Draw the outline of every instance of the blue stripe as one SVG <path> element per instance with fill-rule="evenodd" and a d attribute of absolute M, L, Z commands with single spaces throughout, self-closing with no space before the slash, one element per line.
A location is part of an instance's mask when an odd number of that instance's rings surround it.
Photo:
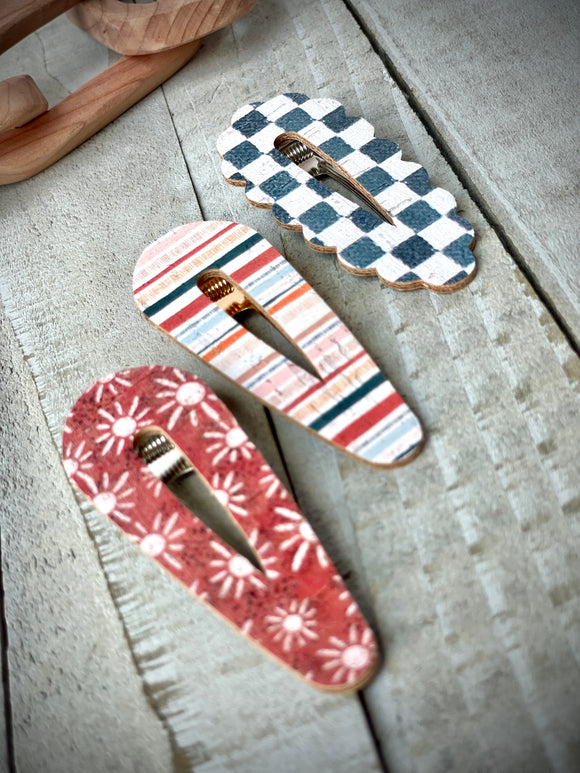
<path fill-rule="evenodd" d="M 371 460 L 379 457 L 384 450 L 398 441 L 406 434 L 411 432 L 415 428 L 420 426 L 416 417 L 409 409 L 405 413 L 394 426 L 384 427 L 378 438 L 373 442 L 374 438 L 370 440 L 361 448 L 357 448 L 356 452 L 365 458 Z M 419 441 L 412 446 L 402 451 L 396 458 L 406 456 L 418 443 Z"/>
<path fill-rule="evenodd" d="M 198 273 L 196 275 L 187 280 L 180 285 L 163 298 L 144 308 L 143 311 L 146 316 L 151 317 L 160 311 L 182 295 L 197 285 L 197 279 Z M 212 269 L 218 269 L 255 245 L 263 239 L 259 234 L 255 234 L 228 252 L 223 256 L 215 261 L 210 266 L 204 267 L 203 270 Z"/>
<path fill-rule="evenodd" d="M 328 424 L 334 419 L 369 393 L 374 389 L 378 387 L 386 381 L 385 377 L 379 372 L 375 374 L 372 378 L 345 398 L 341 400 L 332 408 L 321 415 L 318 419 L 308 426 L 313 430 L 318 431 Z"/>

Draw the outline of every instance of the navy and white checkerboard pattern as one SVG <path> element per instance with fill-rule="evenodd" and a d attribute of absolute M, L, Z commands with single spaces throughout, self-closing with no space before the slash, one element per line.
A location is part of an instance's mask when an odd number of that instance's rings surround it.
<path fill-rule="evenodd" d="M 401 149 L 394 142 L 374 137 L 374 129 L 366 120 L 346 115 L 343 106 L 335 100 L 323 98 L 311 99 L 304 95 L 291 93 L 277 96 L 265 102 L 245 105 L 234 114 L 231 126 L 218 139 L 217 147 L 222 159 L 222 174 L 232 184 L 245 183 L 247 197 L 254 205 L 271 207 L 277 221 L 287 227 L 301 227 L 306 241 L 324 251 L 336 251 L 341 264 L 354 273 L 377 273 L 386 283 L 404 289 L 425 286 L 443 292 L 453 291 L 472 279 L 477 269 L 470 246 L 475 236 L 471 225 L 455 213 L 456 200 L 448 191 L 429 187 L 427 171 L 418 164 L 401 160 Z M 294 132 L 322 150 L 358 181 L 393 218 L 394 225 L 385 222 L 326 186 L 284 156 L 274 145 L 276 138 L 288 132 Z"/>

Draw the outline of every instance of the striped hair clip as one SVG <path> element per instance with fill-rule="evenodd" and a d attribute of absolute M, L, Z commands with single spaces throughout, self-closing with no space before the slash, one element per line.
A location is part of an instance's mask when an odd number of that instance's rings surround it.
<path fill-rule="evenodd" d="M 374 635 L 324 549 L 294 501 L 231 414 L 210 388 L 194 375 L 170 367 L 150 366 L 122 371 L 99 380 L 79 398 L 68 417 L 63 436 L 63 464 L 72 483 L 133 542 L 195 596 L 235 627 L 239 632 L 311 684 L 326 691 L 342 692 L 362 688 L 372 677 L 378 665 L 378 650 Z M 190 476 L 198 476 L 224 509 L 234 538 L 228 542 L 184 505 L 183 482 Z"/>
<path fill-rule="evenodd" d="M 218 138 L 217 148 L 222 160 L 222 172 L 227 182 L 244 188 L 249 202 L 258 207 L 271 208 L 275 219 L 282 228 L 301 230 L 308 245 L 321 252 L 335 253 L 343 267 L 354 274 L 377 274 L 384 283 L 402 290 L 424 287 L 444 294 L 460 289 L 474 278 L 477 266 L 473 255 L 474 231 L 470 224 L 455 213 L 456 201 L 447 190 L 429 187 L 427 171 L 418 164 L 402 160 L 400 146 L 386 139 L 375 138 L 373 126 L 362 118 L 348 116 L 339 101 L 325 98 L 310 99 L 303 94 L 292 93 L 277 96 L 267 101 L 248 104 L 235 111 L 229 128 Z M 323 184 L 324 177 L 332 178 L 349 198 Z"/>
<path fill-rule="evenodd" d="M 420 422 L 350 331 L 313 289 L 269 243 L 251 228 L 233 222 L 209 221 L 180 226 L 150 245 L 138 260 L 134 274 L 135 302 L 148 319 L 194 354 L 261 400 L 334 446 L 367 463 L 388 468 L 406 463 L 416 456 L 424 443 Z M 303 359 L 299 365 L 240 323 L 251 312 Z"/>

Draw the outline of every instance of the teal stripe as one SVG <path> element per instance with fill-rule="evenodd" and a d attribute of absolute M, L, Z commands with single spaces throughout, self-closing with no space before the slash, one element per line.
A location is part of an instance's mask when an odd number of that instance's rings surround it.
<path fill-rule="evenodd" d="M 155 302 L 143 310 L 146 316 L 151 317 L 191 289 L 197 285 L 197 274 L 180 285 L 175 289 L 161 299 Z M 262 240 L 262 237 L 256 233 L 240 244 L 215 261 L 209 266 L 204 267 L 204 271 L 208 269 L 216 269 L 220 268 L 246 251 Z"/>
<path fill-rule="evenodd" d="M 376 373 L 371 379 L 338 403 L 332 408 L 320 416 L 316 421 L 309 425 L 311 429 L 318 431 L 329 423 L 338 416 L 373 390 L 385 382 L 384 376 L 380 373 Z"/>

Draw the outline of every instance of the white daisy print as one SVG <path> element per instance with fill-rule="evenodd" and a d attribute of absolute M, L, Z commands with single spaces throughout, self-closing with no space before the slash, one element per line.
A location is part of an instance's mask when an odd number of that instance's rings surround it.
<path fill-rule="evenodd" d="M 261 484 L 268 487 L 266 491 L 266 497 L 270 498 L 276 494 L 279 490 L 279 495 L 283 498 L 287 498 L 287 493 L 283 485 L 279 479 L 267 464 L 260 466 L 260 470 L 265 474 L 258 480 Z"/>
<path fill-rule="evenodd" d="M 276 507 L 274 511 L 288 521 L 274 526 L 274 530 L 281 533 L 287 533 L 288 537 L 280 545 L 280 549 L 284 550 L 295 549 L 291 567 L 294 572 L 300 570 L 307 555 L 312 548 L 321 567 L 325 568 L 329 565 L 329 561 L 322 546 L 318 540 L 310 524 L 298 513 L 294 510 L 282 507 Z"/>
<path fill-rule="evenodd" d="M 244 517 L 248 514 L 247 510 L 242 507 L 242 503 L 246 501 L 246 496 L 242 493 L 243 483 L 239 481 L 235 483 L 235 477 L 233 471 L 229 471 L 225 476 L 215 473 L 211 481 L 214 494 L 222 506 L 228 509 L 235 515 Z"/>
<path fill-rule="evenodd" d="M 360 636 L 355 625 L 350 626 L 348 641 L 344 641 L 334 636 L 329 636 L 329 641 L 335 648 L 324 648 L 317 651 L 316 655 L 328 659 L 321 667 L 325 670 L 335 670 L 332 679 L 333 683 L 354 681 L 371 663 L 374 655 L 373 635 L 370 628 L 366 627 Z"/>
<path fill-rule="evenodd" d="M 96 443 L 105 443 L 101 452 L 105 455 L 114 448 L 119 456 L 125 445 L 132 444 L 134 433 L 148 423 L 144 418 L 148 412 L 148 408 L 139 409 L 139 397 L 135 396 L 128 410 L 124 410 L 118 401 L 114 402 L 111 412 L 99 407 L 98 414 L 103 420 L 96 428 L 103 433 L 96 439 Z"/>
<path fill-rule="evenodd" d="M 147 466 L 143 466 L 139 468 L 143 479 L 143 485 L 150 490 L 154 498 L 158 498 L 161 492 L 164 483 L 152 473 Z"/>
<path fill-rule="evenodd" d="M 131 381 L 126 377 L 127 371 L 110 374 L 98 380 L 94 386 L 95 390 L 95 398 L 97 402 L 100 402 L 105 392 L 115 397 L 122 391 L 128 387 L 132 386 Z"/>
<path fill-rule="evenodd" d="M 177 541 L 185 532 L 184 528 L 174 528 L 179 514 L 174 512 L 163 525 L 163 514 L 159 513 L 155 516 L 152 527 L 149 531 L 139 522 L 133 523 L 138 534 L 128 534 L 129 538 L 138 544 L 144 552 L 153 558 L 161 559 L 174 569 L 182 569 L 182 564 L 175 555 L 184 549 L 184 544 Z"/>
<path fill-rule="evenodd" d="M 339 595 L 339 598 L 341 601 L 350 600 L 350 602 L 346 608 L 345 613 L 346 616 L 350 616 L 357 611 L 357 605 L 350 593 L 348 589 L 345 588 Z M 337 582 L 342 582 L 340 575 L 335 575 L 333 579 Z"/>
<path fill-rule="evenodd" d="M 219 421 L 220 431 L 205 432 L 203 437 L 216 441 L 207 447 L 208 453 L 215 453 L 211 461 L 213 465 L 217 465 L 222 459 L 227 458 L 231 463 L 235 463 L 240 457 L 247 459 L 251 459 L 251 451 L 254 450 L 254 446 L 240 426 L 229 427 L 225 422 Z"/>
<path fill-rule="evenodd" d="M 189 590 L 197 596 L 200 600 L 205 601 L 209 600 L 209 595 L 207 591 L 199 591 L 200 580 L 196 579 L 189 587 Z"/>
<path fill-rule="evenodd" d="M 173 370 L 174 379 L 166 378 L 156 378 L 155 382 L 164 387 L 156 396 L 166 401 L 159 409 L 159 413 L 171 411 L 167 425 L 168 430 L 172 430 L 184 411 L 188 413 L 190 421 L 194 427 L 198 425 L 197 409 L 202 409 L 209 417 L 214 419 L 218 418 L 217 412 L 210 406 L 209 401 L 217 401 L 216 396 L 210 393 L 200 381 L 189 381 L 183 373 L 178 370 Z"/>
<path fill-rule="evenodd" d="M 74 477 L 83 481 L 88 484 L 94 484 L 88 472 L 92 469 L 93 465 L 89 460 L 92 456 L 92 451 L 85 451 L 85 442 L 83 439 L 75 449 L 72 443 L 68 443 L 64 452 L 63 466 L 69 478 Z"/>
<path fill-rule="evenodd" d="M 210 583 L 220 583 L 219 598 L 225 598 L 231 591 L 235 599 L 240 599 L 246 589 L 247 584 L 264 591 L 266 587 L 263 575 L 247 558 L 217 542 L 212 540 L 210 544 L 214 550 L 220 557 L 210 561 L 210 566 L 218 570 L 210 579 Z M 259 547 L 257 529 L 253 529 L 249 536 L 248 540 L 256 552 L 267 578 L 275 578 L 279 576 L 278 572 L 270 567 L 276 561 L 276 556 L 266 556 L 271 548 L 271 542 L 266 542 Z"/>
<path fill-rule="evenodd" d="M 279 606 L 275 607 L 273 614 L 264 617 L 268 624 L 267 629 L 270 633 L 274 633 L 273 639 L 275 642 L 282 641 L 282 649 L 287 653 L 294 645 L 303 646 L 310 640 L 315 640 L 319 638 L 317 633 L 313 629 L 317 624 L 315 618 L 315 609 L 309 606 L 308 598 L 301 601 L 291 600 L 288 610 Z"/>
<path fill-rule="evenodd" d="M 125 471 L 119 477 L 115 483 L 111 480 L 108 473 L 104 472 L 99 486 L 91 480 L 88 484 L 91 491 L 91 498 L 94 505 L 99 511 L 122 522 L 130 522 L 131 520 L 127 512 L 133 509 L 135 505 L 130 498 L 136 489 L 128 487 L 124 488 L 130 473 Z"/>

